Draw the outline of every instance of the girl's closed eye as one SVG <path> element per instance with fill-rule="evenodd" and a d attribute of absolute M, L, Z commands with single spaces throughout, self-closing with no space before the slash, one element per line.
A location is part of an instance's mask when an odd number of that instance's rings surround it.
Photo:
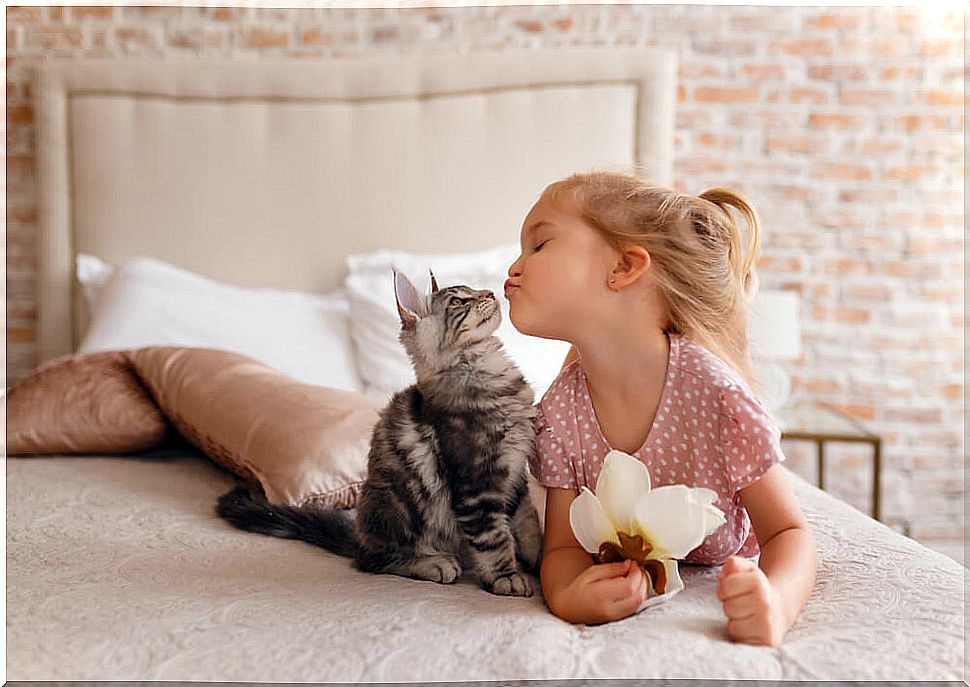
<path fill-rule="evenodd" d="M 535 246 L 534 251 L 535 252 L 539 251 L 546 243 L 548 243 L 549 239 L 548 239 L 541 242 L 537 245 Z"/>

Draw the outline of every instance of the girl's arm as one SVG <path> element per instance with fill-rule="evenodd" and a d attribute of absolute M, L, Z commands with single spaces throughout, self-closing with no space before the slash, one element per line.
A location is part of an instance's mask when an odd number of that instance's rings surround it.
<path fill-rule="evenodd" d="M 728 619 L 728 633 L 737 641 L 774 646 L 780 643 L 784 634 L 794 622 L 814 586 L 817 566 L 817 553 L 815 543 L 786 476 L 780 465 L 775 465 L 757 481 L 740 491 L 742 503 L 748 512 L 761 550 L 759 563 L 736 556 L 729 559 L 719 575 L 718 595 Z"/>
<path fill-rule="evenodd" d="M 647 579 L 639 566 L 627 561 L 605 564 L 594 564 L 591 556 L 577 542 L 569 524 L 569 506 L 578 494 L 575 490 L 549 487 L 546 492 L 545 527 L 543 538 L 543 552 L 540 572 L 543 595 L 551 611 L 563 620 L 573 623 L 595 624 L 619 619 L 633 614 L 647 596 Z"/>

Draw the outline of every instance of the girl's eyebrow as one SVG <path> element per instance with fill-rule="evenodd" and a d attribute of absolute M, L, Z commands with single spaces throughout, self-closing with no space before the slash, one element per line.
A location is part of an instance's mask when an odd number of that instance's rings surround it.
<path fill-rule="evenodd" d="M 534 230 L 543 225 L 547 225 L 553 227 L 557 226 L 551 222 L 544 220 L 540 220 L 532 225 L 526 229 L 526 234 L 530 234 Z"/>

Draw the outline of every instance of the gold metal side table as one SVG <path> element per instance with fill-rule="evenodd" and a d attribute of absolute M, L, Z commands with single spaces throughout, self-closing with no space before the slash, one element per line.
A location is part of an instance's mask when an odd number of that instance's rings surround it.
<path fill-rule="evenodd" d="M 775 417 L 782 432 L 781 440 L 810 441 L 817 445 L 818 475 L 818 488 L 825 489 L 824 483 L 825 444 L 831 442 L 868 443 L 873 448 L 872 518 L 880 520 L 881 438 L 867 429 L 858 421 L 833 407 L 823 403 L 813 402 L 800 402 L 776 411 Z"/>

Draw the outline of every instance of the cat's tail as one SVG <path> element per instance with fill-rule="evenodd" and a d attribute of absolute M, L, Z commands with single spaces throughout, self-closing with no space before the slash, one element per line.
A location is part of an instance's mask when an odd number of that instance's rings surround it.
<path fill-rule="evenodd" d="M 354 528 L 354 517 L 345 511 L 317 506 L 292 506 L 271 504 L 263 499 L 255 499 L 246 487 L 240 487 L 218 498 L 216 509 L 218 515 L 240 529 L 284 538 L 299 539 L 329 550 L 339 555 L 353 558 L 357 554 L 358 544 Z"/>

